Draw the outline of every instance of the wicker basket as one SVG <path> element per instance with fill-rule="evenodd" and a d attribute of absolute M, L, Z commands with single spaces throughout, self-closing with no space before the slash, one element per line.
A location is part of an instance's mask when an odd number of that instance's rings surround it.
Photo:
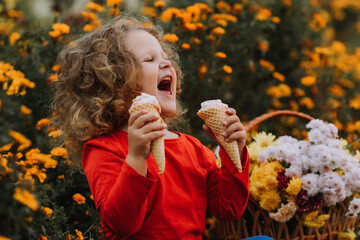
<path fill-rule="evenodd" d="M 330 239 L 328 240 L 338 239 L 337 234 L 346 230 L 354 230 L 356 219 L 349 219 L 345 217 L 346 208 L 343 204 L 339 204 L 335 207 L 329 208 L 330 218 L 321 229 L 304 226 L 301 222 L 299 216 L 295 215 L 291 220 L 285 223 L 278 222 L 270 218 L 268 212 L 261 208 L 256 200 L 250 197 L 242 218 L 236 221 L 227 221 L 217 220 L 215 227 L 217 238 L 223 240 L 234 240 L 246 238 L 254 236 L 263 235 L 271 237 L 278 240 L 308 240 L 312 239 L 321 240 Z M 295 116 L 310 122 L 314 118 L 301 112 L 286 110 L 280 110 L 264 114 L 254 119 L 247 124 L 245 128 L 249 131 L 262 122 L 270 118 L 281 115 Z"/>

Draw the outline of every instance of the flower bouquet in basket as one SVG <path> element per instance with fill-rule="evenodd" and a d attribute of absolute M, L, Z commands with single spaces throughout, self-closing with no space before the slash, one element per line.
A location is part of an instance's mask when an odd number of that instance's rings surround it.
<path fill-rule="evenodd" d="M 242 218 L 237 221 L 228 222 L 217 220 L 216 230 L 218 239 L 240 239 L 258 235 L 265 235 L 277 239 L 353 239 L 357 236 L 353 231 L 360 209 L 360 151 L 353 154 L 347 149 L 349 145 L 346 140 L 339 139 L 337 129 L 334 124 L 329 124 L 301 113 L 289 111 L 280 111 L 272 114 L 266 114 L 255 119 L 246 126 L 249 131 L 254 125 L 273 116 L 280 115 L 294 115 L 311 121 L 306 126 L 308 130 L 308 140 L 298 140 L 289 136 L 282 136 L 278 138 L 270 133 L 261 132 L 255 135 L 252 141 L 248 146 L 251 160 L 250 169 L 250 197 Z"/>

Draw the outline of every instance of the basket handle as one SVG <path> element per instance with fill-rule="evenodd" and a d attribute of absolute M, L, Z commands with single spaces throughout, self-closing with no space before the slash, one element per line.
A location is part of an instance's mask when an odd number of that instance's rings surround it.
<path fill-rule="evenodd" d="M 245 130 L 248 131 L 249 131 L 262 122 L 266 121 L 266 120 L 276 116 L 283 115 L 295 116 L 301 118 L 305 120 L 310 121 L 314 119 L 313 117 L 304 113 L 299 112 L 291 110 L 277 110 L 275 111 L 263 114 L 253 119 L 245 126 Z"/>

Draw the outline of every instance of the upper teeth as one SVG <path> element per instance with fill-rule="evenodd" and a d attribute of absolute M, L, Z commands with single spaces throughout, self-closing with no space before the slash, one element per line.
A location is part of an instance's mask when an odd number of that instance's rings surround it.
<path fill-rule="evenodd" d="M 162 80 L 165 81 L 170 81 L 172 79 L 170 77 L 166 77 Z"/>

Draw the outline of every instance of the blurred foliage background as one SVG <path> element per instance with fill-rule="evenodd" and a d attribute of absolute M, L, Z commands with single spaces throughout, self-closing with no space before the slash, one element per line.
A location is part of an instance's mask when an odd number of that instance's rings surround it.
<path fill-rule="evenodd" d="M 62 48 L 84 33 L 91 31 L 110 19 L 124 12 L 147 15 L 152 23 L 161 26 L 164 30 L 166 40 L 172 42 L 178 49 L 182 68 L 185 75 L 181 99 L 187 111 L 182 119 L 173 128 L 193 135 L 210 147 L 215 146 L 201 128 L 202 122 L 196 115 L 202 101 L 210 99 L 221 99 L 236 110 L 244 124 L 263 113 L 281 109 L 289 109 L 306 113 L 312 116 L 335 124 L 340 131 L 340 136 L 348 140 L 353 150 L 359 150 L 360 115 L 360 2 L 356 0 L 266 0 L 151 1 L 99 0 L 95 1 L 49 0 L 38 1 L 2 0 L 0 6 L 0 188 L 1 196 L 0 202 L 0 239 L 98 239 L 102 237 L 99 231 L 99 221 L 85 177 L 80 167 L 71 164 L 65 148 L 56 146 L 56 139 L 60 134 L 58 130 L 49 127 L 51 84 L 57 77 L 56 73 L 59 68 L 55 63 L 57 55 Z M 263 130 L 279 135 L 287 134 L 304 139 L 304 122 L 292 117 L 280 117 L 267 121 L 249 132 L 249 140 L 256 131 Z M 213 222 L 210 217 L 203 237 L 217 239 L 212 233 Z M 45 17 L 40 17 L 45 11 L 39 12 L 33 6 L 43 9 L 47 6 Z"/>

